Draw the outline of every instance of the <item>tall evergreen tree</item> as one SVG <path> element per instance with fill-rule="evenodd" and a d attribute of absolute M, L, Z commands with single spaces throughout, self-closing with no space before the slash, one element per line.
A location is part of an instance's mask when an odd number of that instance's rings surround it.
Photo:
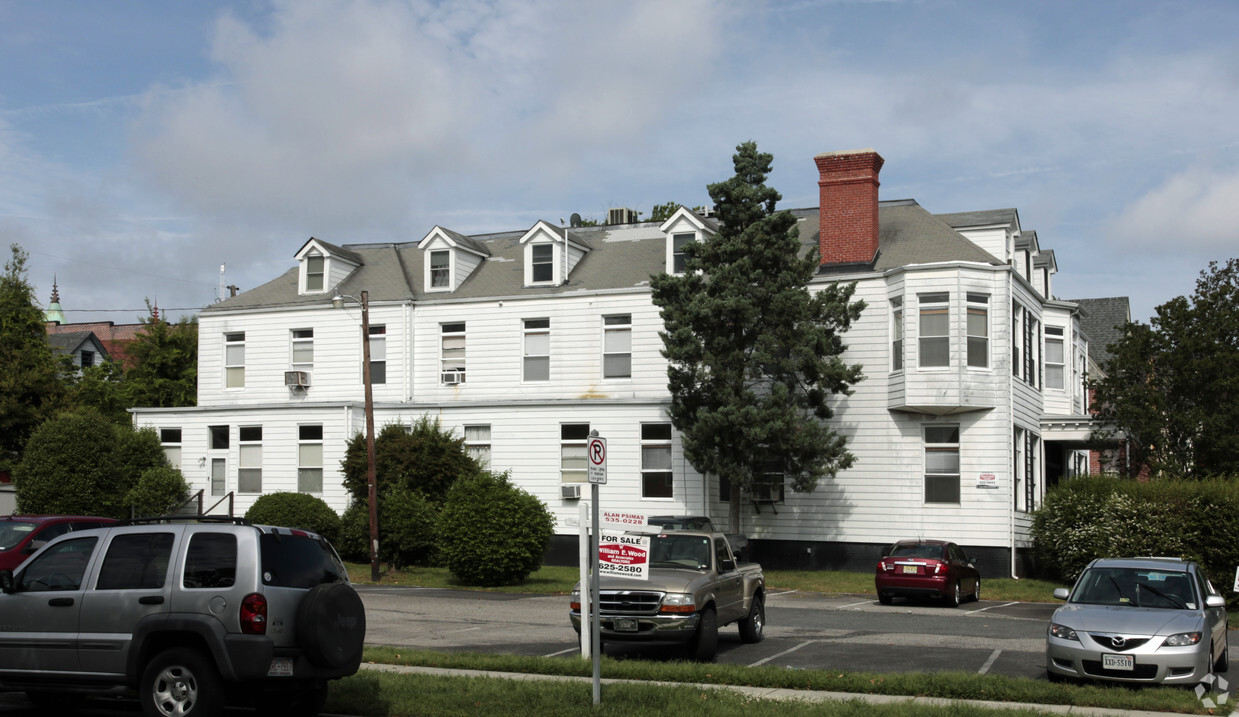
<path fill-rule="evenodd" d="M 197 391 L 197 363 L 198 333 L 196 319 L 183 316 L 177 323 L 170 323 L 160 317 L 149 316 L 140 320 L 145 325 L 127 349 L 135 364 L 125 372 L 125 391 L 131 407 L 180 407 L 196 405 Z"/>
<path fill-rule="evenodd" d="M 1120 436 L 1129 439 L 1129 462 L 1118 469 L 1135 472 L 1147 467 L 1153 474 L 1177 477 L 1239 476 L 1239 259 L 1232 258 L 1223 265 L 1211 261 L 1207 272 L 1202 270 L 1192 297 L 1177 297 L 1157 307 L 1151 323 L 1128 323 L 1123 339 L 1110 347 L 1113 357 L 1102 366 L 1106 376 L 1095 383 L 1094 405 L 1099 421 L 1092 437 L 1102 443 Z"/>
<path fill-rule="evenodd" d="M 653 300 L 664 322 L 662 355 L 667 358 L 672 422 L 680 433 L 686 457 L 699 473 L 716 476 L 730 486 L 730 527 L 739 532 L 741 497 L 764 474 L 782 472 L 796 492 L 810 492 L 823 480 L 852 465 L 855 457 L 847 450 L 845 438 L 829 427 L 831 395 L 848 393 L 863 377 L 860 365 L 845 365 L 843 335 L 859 317 L 865 302 L 851 300 L 856 285 L 829 284 L 812 293 L 807 287 L 819 268 L 816 253 L 801 257 L 795 218 L 788 212 L 775 210 L 780 194 L 765 184 L 773 156 L 758 152 L 755 144 L 747 141 L 736 149 L 733 178 L 707 187 L 722 226 L 716 235 L 685 247 L 686 272 L 652 276 Z"/>
<path fill-rule="evenodd" d="M 28 254 L 18 245 L 12 244 L 10 258 L 0 279 L 0 471 L 12 472 L 27 441 L 37 426 L 58 408 L 65 390 L 64 377 L 47 340 L 44 316 L 35 299 L 33 288 L 26 279 Z"/>

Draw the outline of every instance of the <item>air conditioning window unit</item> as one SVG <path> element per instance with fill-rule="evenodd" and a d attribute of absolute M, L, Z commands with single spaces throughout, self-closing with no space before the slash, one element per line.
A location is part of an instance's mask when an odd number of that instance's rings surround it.
<path fill-rule="evenodd" d="M 581 495 L 581 484 L 577 483 L 568 483 L 564 484 L 561 484 L 561 497 L 564 499 L 580 499 Z"/>
<path fill-rule="evenodd" d="M 441 375 L 441 382 L 446 385 L 456 385 L 465 382 L 465 372 L 461 371 L 444 371 Z"/>
<path fill-rule="evenodd" d="M 608 225 L 615 225 L 633 223 L 637 222 L 637 214 L 634 210 L 627 208 L 613 208 L 608 210 Z"/>
<path fill-rule="evenodd" d="M 751 497 L 754 501 L 777 502 L 783 502 L 784 498 L 784 486 L 782 482 L 756 482 L 752 485 L 751 492 Z"/>
<path fill-rule="evenodd" d="M 306 388 L 310 386 L 310 373 L 306 371 L 286 371 L 284 374 L 286 386 L 294 388 Z"/>

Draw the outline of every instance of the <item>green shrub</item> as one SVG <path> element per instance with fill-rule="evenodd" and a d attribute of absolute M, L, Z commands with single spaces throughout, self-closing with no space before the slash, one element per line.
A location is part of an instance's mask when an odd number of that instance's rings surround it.
<path fill-rule="evenodd" d="M 125 498 L 135 517 L 166 515 L 172 513 L 186 501 L 190 492 L 190 487 L 179 470 L 169 467 L 155 467 L 143 471 L 136 484 Z"/>
<path fill-rule="evenodd" d="M 527 492 L 511 484 L 507 474 L 484 473 L 460 478 L 449 491 L 438 521 L 439 550 L 443 562 L 457 579 L 466 584 L 492 586 L 519 582 L 539 567 L 554 531 L 554 519 L 542 502 Z"/>
<path fill-rule="evenodd" d="M 1161 556 L 1187 558 L 1199 562 L 1216 585 L 1228 585 L 1239 560 L 1239 481 L 1232 479 L 1184 480 L 1160 479 L 1142 482 L 1106 476 L 1091 476 L 1068 479 L 1048 491 L 1042 506 L 1034 513 L 1033 534 L 1039 570 L 1043 577 L 1072 582 L 1093 558 L 1106 557 Z"/>
<path fill-rule="evenodd" d="M 438 507 L 419 492 L 401 488 L 390 488 L 379 495 L 379 560 L 399 569 L 413 565 L 429 566 L 433 564 L 436 552 L 435 529 L 438 513 Z M 353 501 L 341 519 L 341 534 L 337 549 L 345 559 L 369 564 L 369 510 L 366 502 Z"/>
<path fill-rule="evenodd" d="M 123 519 L 131 517 L 127 497 L 145 470 L 168 465 L 157 435 L 152 428 L 136 430 L 129 424 L 115 424 L 94 408 L 80 408 L 57 416 L 42 423 L 27 442 L 22 458 L 14 474 L 18 511 L 31 513 L 96 515 Z"/>
<path fill-rule="evenodd" d="M 321 499 L 305 493 L 287 492 L 278 492 L 264 495 L 258 498 L 246 513 L 245 518 L 253 523 L 301 529 L 317 533 L 334 544 L 340 534 L 340 516 Z"/>
<path fill-rule="evenodd" d="M 433 501 L 441 503 L 452 483 L 459 477 L 479 473 L 482 467 L 470 456 L 462 438 L 443 428 L 438 420 L 423 416 L 413 424 L 393 423 L 382 427 L 375 439 L 377 491 L 381 495 L 391 488 L 400 487 L 421 492 Z M 368 463 L 364 435 L 359 433 L 349 441 L 341 468 L 344 475 L 344 485 L 356 502 L 366 502 L 368 494 Z"/>

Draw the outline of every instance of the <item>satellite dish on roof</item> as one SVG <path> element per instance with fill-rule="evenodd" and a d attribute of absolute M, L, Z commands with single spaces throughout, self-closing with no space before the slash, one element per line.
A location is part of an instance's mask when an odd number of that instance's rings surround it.
<path fill-rule="evenodd" d="M 573 213 L 570 217 L 569 223 L 571 227 L 582 227 L 582 219 L 580 213 Z"/>

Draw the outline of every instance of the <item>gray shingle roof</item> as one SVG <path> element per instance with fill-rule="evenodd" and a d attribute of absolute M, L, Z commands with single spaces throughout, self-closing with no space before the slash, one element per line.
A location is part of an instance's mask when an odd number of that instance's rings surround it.
<path fill-rule="evenodd" d="M 1112 297 L 1110 298 L 1080 299 L 1067 300 L 1080 306 L 1081 310 L 1081 327 L 1090 340 L 1089 345 L 1089 355 L 1097 364 L 1103 364 L 1113 356 L 1108 347 L 1116 343 L 1124 337 L 1124 325 L 1130 321 L 1130 309 L 1128 297 Z"/>
<path fill-rule="evenodd" d="M 614 226 L 574 227 L 569 232 L 569 241 L 590 249 L 573 268 L 566 286 L 524 286 L 524 253 L 519 241 L 527 230 L 468 236 L 451 233 L 453 240 L 474 245 L 486 258 L 460 286 L 450 293 L 424 293 L 423 253 L 416 241 L 396 244 L 358 244 L 330 248 L 356 256 L 360 268 L 325 295 L 298 296 L 297 291 L 298 272 L 294 267 L 279 278 L 207 308 L 206 311 L 322 304 L 336 291 L 354 296 L 367 289 L 372 302 L 419 300 L 479 299 L 560 294 L 579 291 L 619 290 L 648 286 L 650 275 L 665 270 L 666 240 L 655 221 Z M 944 218 L 931 214 L 913 200 L 879 202 L 880 251 L 874 269 L 881 271 L 907 265 L 954 261 L 968 261 L 1000 266 L 1004 263 L 958 233 Z M 790 210 L 798 220 L 803 254 L 817 252 L 819 229 L 817 208 Z M 1011 218 L 1013 209 L 973 215 Z M 717 226 L 716 220 L 704 219 L 710 225 Z"/>

